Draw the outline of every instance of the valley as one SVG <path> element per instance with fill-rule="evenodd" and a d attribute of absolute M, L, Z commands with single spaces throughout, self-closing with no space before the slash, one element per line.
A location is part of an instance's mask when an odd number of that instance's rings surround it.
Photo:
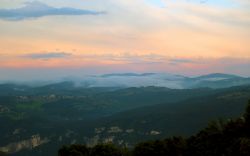
<path fill-rule="evenodd" d="M 1 125 L 0 134 L 0 150 L 14 156 L 51 155 L 56 155 L 57 151 L 62 145 L 73 144 L 85 144 L 89 146 L 93 146 L 99 143 L 107 143 L 111 142 L 119 146 L 132 147 L 139 142 L 173 136 L 189 136 L 197 132 L 211 121 L 217 119 L 226 120 L 230 118 L 236 118 L 241 116 L 250 97 L 250 85 L 248 84 L 227 87 L 215 88 L 203 87 L 180 89 L 172 89 L 161 86 L 127 87 L 116 86 L 102 87 L 92 87 L 76 86 L 73 81 L 64 81 L 66 82 L 55 83 L 42 86 L 34 86 L 14 84 L 0 84 L 0 119 Z M 221 83 L 222 80 L 213 78 L 212 83 Z M 243 80 L 239 80 L 240 84 Z"/>

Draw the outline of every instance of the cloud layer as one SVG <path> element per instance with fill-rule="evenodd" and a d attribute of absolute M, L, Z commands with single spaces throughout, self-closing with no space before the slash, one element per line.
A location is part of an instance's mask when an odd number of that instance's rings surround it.
<path fill-rule="evenodd" d="M 50 52 L 48 53 L 36 53 L 24 55 L 23 57 L 34 59 L 48 59 L 59 58 L 63 58 L 71 56 L 71 53 L 61 52 Z"/>
<path fill-rule="evenodd" d="M 28 2 L 24 4 L 26 5 L 20 8 L 10 9 L 0 9 L 0 18 L 6 20 L 20 20 L 36 18 L 47 16 L 62 15 L 97 15 L 104 14 L 104 12 L 102 12 L 91 10 L 86 10 L 71 8 L 67 7 L 61 8 L 57 8 L 49 6 L 48 5 L 38 1 L 34 1 L 32 2 Z"/>

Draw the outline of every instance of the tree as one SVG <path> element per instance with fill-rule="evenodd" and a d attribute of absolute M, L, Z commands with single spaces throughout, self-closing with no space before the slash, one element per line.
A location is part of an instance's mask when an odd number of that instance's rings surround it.
<path fill-rule="evenodd" d="M 240 156 L 250 156 L 250 138 L 241 138 L 240 141 Z"/>
<path fill-rule="evenodd" d="M 160 140 L 155 141 L 151 141 L 139 144 L 134 148 L 133 155 L 136 156 L 154 156 L 152 155 L 159 156 L 183 156 L 185 152 L 186 148 L 186 141 L 184 138 L 180 137 L 173 137 L 173 138 L 162 140 L 164 141 L 158 141 Z"/>
<path fill-rule="evenodd" d="M 245 114 L 244 115 L 245 121 L 248 128 L 250 127 L 250 101 L 249 99 L 248 103 Z"/>
<path fill-rule="evenodd" d="M 72 146 L 67 147 L 69 146 L 63 146 L 58 152 L 58 156 L 88 156 L 89 154 L 89 149 L 84 145 L 70 145 Z"/>
<path fill-rule="evenodd" d="M 1 151 L 0 152 L 0 156 L 7 156 L 7 154 Z"/>
<path fill-rule="evenodd" d="M 121 156 L 123 155 L 121 149 L 120 149 L 116 147 L 112 144 L 101 144 L 94 146 L 91 150 L 90 155 L 93 156 Z"/>
<path fill-rule="evenodd" d="M 136 156 L 165 156 L 166 154 L 166 148 L 163 141 L 159 141 L 159 140 L 157 141 L 150 141 L 138 144 L 139 145 L 136 145 L 133 151 L 133 155 Z"/>
<path fill-rule="evenodd" d="M 165 147 L 167 147 L 168 151 L 167 149 L 167 154 L 170 156 L 181 156 L 185 155 L 187 148 L 187 143 L 186 139 L 185 139 L 182 137 L 172 137 L 174 138 L 166 139 L 165 140 L 165 145 L 166 143 Z"/>

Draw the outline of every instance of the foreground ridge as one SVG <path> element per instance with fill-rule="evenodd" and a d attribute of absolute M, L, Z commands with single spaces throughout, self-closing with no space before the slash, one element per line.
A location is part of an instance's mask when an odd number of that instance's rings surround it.
<path fill-rule="evenodd" d="M 63 146 L 58 152 L 58 156 L 167 156 L 165 155 L 172 156 L 213 156 L 221 155 L 228 156 L 233 156 L 237 155 L 242 156 L 250 156 L 250 101 L 249 99 L 248 104 L 246 111 L 242 117 L 235 119 L 230 119 L 226 122 L 221 120 L 210 122 L 206 128 L 202 129 L 199 133 L 188 138 L 178 137 L 166 138 L 168 139 L 143 142 L 138 144 L 134 148 L 130 149 L 123 147 L 118 147 L 112 144 L 99 144 L 93 147 L 88 147 L 85 145 L 77 145 Z"/>

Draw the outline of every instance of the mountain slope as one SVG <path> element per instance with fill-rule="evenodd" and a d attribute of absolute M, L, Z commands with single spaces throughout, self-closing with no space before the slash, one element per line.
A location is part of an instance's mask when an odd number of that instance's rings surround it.
<path fill-rule="evenodd" d="M 220 118 L 238 117 L 244 109 L 247 100 L 250 99 L 250 86 L 242 86 L 220 89 L 199 88 L 197 89 L 182 89 L 182 90 L 159 87 L 123 88 L 124 89 L 104 88 L 93 88 L 75 87 L 70 83 L 62 83 L 49 85 L 42 87 L 29 87 L 24 90 L 18 91 L 7 89 L 9 93 L 4 95 L 4 90 L 0 95 L 0 119 L 1 125 L 0 134 L 0 149 L 16 151 L 20 147 L 22 147 L 20 151 L 13 154 L 17 156 L 25 155 L 48 156 L 56 154 L 56 150 L 64 144 L 79 143 L 85 143 L 89 145 L 93 145 L 99 142 L 107 142 L 111 141 L 122 146 L 131 146 L 137 142 L 150 139 L 155 139 L 175 135 L 189 135 L 194 133 L 207 124 L 209 120 Z M 32 148 L 32 140 L 38 141 L 37 148 Z"/>
<path fill-rule="evenodd" d="M 138 140 L 142 140 L 152 138 L 160 138 L 175 135 L 189 135 L 194 133 L 198 130 L 206 125 L 208 121 L 215 119 L 221 118 L 225 119 L 233 117 L 238 117 L 245 108 L 247 102 L 250 98 L 250 86 L 246 87 L 234 87 L 229 89 L 225 89 L 224 92 L 216 93 L 215 94 L 202 97 L 193 98 L 179 102 L 170 104 L 162 104 L 141 108 L 139 108 L 114 115 L 111 116 L 102 120 L 102 127 L 118 127 L 121 129 L 134 129 L 134 135 L 126 135 L 120 138 L 129 138 L 133 141 Z M 104 136 L 109 134 L 103 134 Z"/>

